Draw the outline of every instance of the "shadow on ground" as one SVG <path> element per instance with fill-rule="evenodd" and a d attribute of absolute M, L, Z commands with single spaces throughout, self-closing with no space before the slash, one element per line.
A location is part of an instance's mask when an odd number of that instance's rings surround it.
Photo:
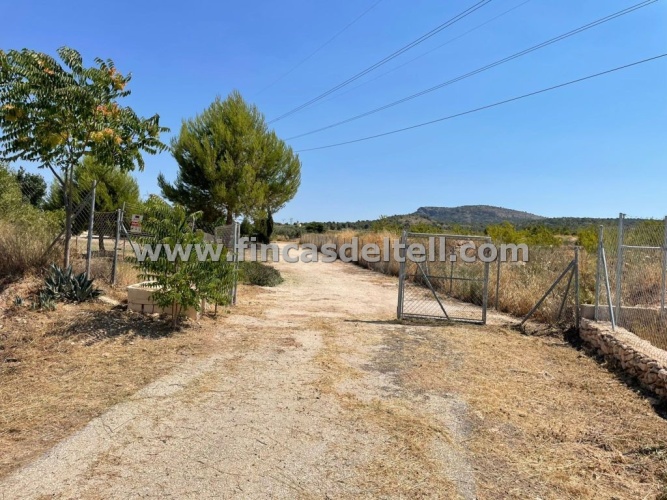
<path fill-rule="evenodd" d="M 127 337 L 128 342 L 134 337 L 159 339 L 170 336 L 179 330 L 179 328 L 174 329 L 169 322 L 160 319 L 129 312 L 122 305 L 110 310 L 101 310 L 83 311 L 75 316 L 69 323 L 53 331 L 51 335 L 78 339 L 90 344 L 109 339 L 120 337 Z"/>

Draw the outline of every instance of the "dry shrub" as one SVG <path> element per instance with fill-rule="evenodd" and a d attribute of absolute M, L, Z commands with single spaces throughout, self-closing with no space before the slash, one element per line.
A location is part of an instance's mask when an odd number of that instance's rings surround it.
<path fill-rule="evenodd" d="M 139 271 L 135 268 L 133 264 L 127 262 L 123 262 L 119 261 L 117 267 L 116 286 L 124 288 L 132 284 L 138 283 L 140 280 L 139 275 Z"/>
<path fill-rule="evenodd" d="M 97 256 L 93 255 L 91 259 L 90 272 L 90 277 L 111 284 L 112 278 L 113 256 Z M 116 281 L 115 285 L 118 287 L 124 287 L 139 282 L 139 273 L 133 264 L 125 261 L 119 257 L 116 269 Z M 72 260 L 73 269 L 77 272 L 83 272 L 86 268 L 86 263 L 85 256 L 78 256 Z"/>
<path fill-rule="evenodd" d="M 48 224 L 42 223 L 28 225 L 0 220 L 0 276 L 16 277 L 21 276 L 31 271 L 35 271 L 45 267 L 61 255 L 61 247 L 57 244 L 47 252 L 56 234 Z"/>

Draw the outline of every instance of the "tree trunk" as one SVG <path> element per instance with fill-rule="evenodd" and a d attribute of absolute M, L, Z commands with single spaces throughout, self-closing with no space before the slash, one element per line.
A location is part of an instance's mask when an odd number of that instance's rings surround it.
<path fill-rule="evenodd" d="M 230 225 L 234 222 L 233 218 L 233 214 L 231 210 L 227 209 L 226 220 L 226 225 Z"/>
<path fill-rule="evenodd" d="M 65 203 L 66 219 L 64 254 L 64 267 L 67 268 L 70 264 L 70 246 L 72 234 L 72 204 L 71 181 L 71 177 L 66 170 L 65 175 L 65 184 L 63 187 L 63 194 Z"/>
<path fill-rule="evenodd" d="M 266 222 L 266 232 L 267 244 L 270 243 L 270 242 L 274 227 L 274 222 L 271 211 L 269 208 L 267 211 L 268 214 Z"/>
<path fill-rule="evenodd" d="M 101 255 L 102 255 L 106 252 L 104 242 L 104 238 L 103 231 L 102 233 L 103 228 L 98 228 L 99 236 L 98 234 L 98 238 L 99 244 L 98 242 L 100 256 Z"/>

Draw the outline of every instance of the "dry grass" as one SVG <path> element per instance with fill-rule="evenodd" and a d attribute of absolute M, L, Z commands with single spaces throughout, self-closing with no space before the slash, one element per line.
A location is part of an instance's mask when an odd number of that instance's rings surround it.
<path fill-rule="evenodd" d="M 337 335 L 330 323 L 318 320 L 311 323 L 314 328 L 322 332 L 324 344 L 315 359 L 322 373 L 314 385 L 318 392 L 333 397 L 345 410 L 346 426 L 357 429 L 363 428 L 384 438 L 374 459 L 359 465 L 355 477 L 355 486 L 368 497 L 431 498 L 435 492 L 450 499 L 456 497 L 456 486 L 441 472 L 442 464 L 434 460 L 431 450 L 434 442 L 443 441 L 451 445 L 451 437 L 427 414 L 418 412 L 405 401 L 399 398 L 374 398 L 365 400 L 342 388 L 340 384 L 361 378 L 363 374 L 344 360 L 345 356 L 352 353 L 352 349 L 343 347 L 336 341 Z"/>
<path fill-rule="evenodd" d="M 594 361 L 558 339 L 527 337 L 510 330 L 451 326 L 444 328 L 424 328 L 421 333 L 428 341 L 399 348 L 392 354 L 400 385 L 418 393 L 455 394 L 467 401 L 469 424 L 472 430 L 467 446 L 477 470 L 476 477 L 480 498 L 650 498 L 667 491 L 667 424 L 643 396 L 630 390 L 612 374 L 599 368 Z"/>
<path fill-rule="evenodd" d="M 59 305 L 55 312 L 43 313 L 10 306 L 13 296 L 21 287 L 24 293 L 40 285 L 40 279 L 34 279 L 3 291 L 0 309 L 0 420 L 0 476 L 5 475 L 38 455 L 112 406 L 169 370 L 184 359 L 208 351 L 212 342 L 211 320 L 204 319 L 200 324 L 191 324 L 182 331 L 173 332 L 159 322 L 99 303 L 89 303 L 81 305 Z"/>
<path fill-rule="evenodd" d="M 0 221 L 0 276 L 10 276 L 17 277 L 44 267 L 60 254 L 61 247 L 56 245 L 47 253 L 55 234 L 45 223 L 36 225 L 32 230 L 27 230 L 22 224 L 4 221 Z"/>

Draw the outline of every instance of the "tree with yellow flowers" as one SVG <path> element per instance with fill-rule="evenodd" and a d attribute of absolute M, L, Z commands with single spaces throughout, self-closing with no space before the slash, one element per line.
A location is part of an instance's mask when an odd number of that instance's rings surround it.
<path fill-rule="evenodd" d="M 168 148 L 160 140 L 160 134 L 168 130 L 160 126 L 158 114 L 148 118 L 139 117 L 130 107 L 121 106 L 118 101 L 130 94 L 127 85 L 131 78 L 118 72 L 112 60 L 95 59 L 95 66 L 84 67 L 82 56 L 74 49 L 63 47 L 57 51 L 60 61 L 46 54 L 26 49 L 18 50 L 0 51 L 0 161 L 10 162 L 20 160 L 35 162 L 51 171 L 62 189 L 66 216 L 65 239 L 65 265 L 69 264 L 69 248 L 73 207 L 73 176 L 75 168 L 85 157 L 89 157 L 98 164 L 126 172 L 144 167 L 142 153 L 155 154 Z"/>

